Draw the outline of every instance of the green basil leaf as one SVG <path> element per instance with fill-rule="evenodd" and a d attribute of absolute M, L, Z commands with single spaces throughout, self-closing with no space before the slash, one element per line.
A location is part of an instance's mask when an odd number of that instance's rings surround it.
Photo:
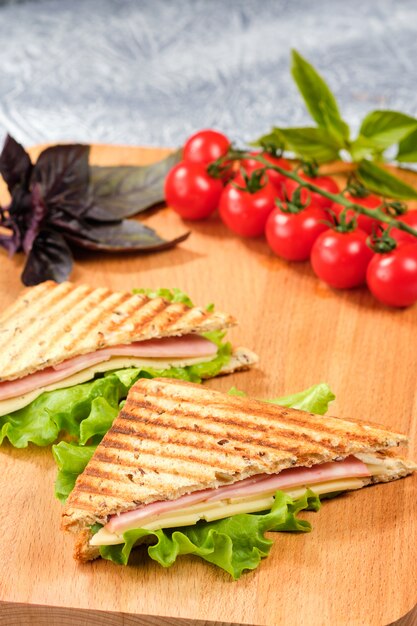
<path fill-rule="evenodd" d="M 351 144 L 349 150 L 353 161 L 358 162 L 364 159 L 379 160 L 383 161 L 383 153 L 385 148 L 380 148 L 378 144 L 372 139 L 359 135 Z"/>
<path fill-rule="evenodd" d="M 264 135 L 260 137 L 256 140 L 250 143 L 250 145 L 259 146 L 265 149 L 280 151 L 288 148 L 288 146 L 284 136 L 278 128 L 273 128 L 271 132 Z"/>
<path fill-rule="evenodd" d="M 362 160 L 357 171 L 357 174 L 363 184 L 370 190 L 383 196 L 400 200 L 417 199 L 417 190 L 412 187 L 384 169 L 367 160 Z"/>
<path fill-rule="evenodd" d="M 87 220 L 80 222 L 74 220 L 63 224 L 63 229 L 69 229 L 64 234 L 65 239 L 85 249 L 100 251 L 140 251 L 147 252 L 165 250 L 170 248 L 185 240 L 189 236 L 189 232 L 170 240 L 165 240 L 153 229 L 134 219 L 126 219 L 112 223 L 98 223 Z"/>
<path fill-rule="evenodd" d="M 394 144 L 399 142 L 410 134 L 413 130 L 417 128 L 417 119 L 399 112 L 387 110 L 377 110 L 368 114 L 364 119 L 360 128 L 359 136 L 370 140 L 379 149 L 385 149 Z"/>
<path fill-rule="evenodd" d="M 346 147 L 346 143 L 349 138 L 349 128 L 342 118 L 335 98 L 326 83 L 310 63 L 309 63 L 295 50 L 293 50 L 291 71 L 294 79 L 300 91 L 309 112 L 320 128 L 327 130 L 330 135 L 337 141 L 339 148 Z"/>
<path fill-rule="evenodd" d="M 417 162 L 417 130 L 415 130 L 402 140 L 399 145 L 399 149 L 396 158 L 397 161 L 410 163 Z"/>
<path fill-rule="evenodd" d="M 324 163 L 333 161 L 339 158 L 339 148 L 338 144 L 330 134 L 325 129 L 312 127 L 303 127 L 299 128 L 286 128 L 275 129 L 285 138 L 286 146 L 298 156 L 306 160 L 314 160 L 320 163 Z"/>
<path fill-rule="evenodd" d="M 167 174 L 182 159 L 182 150 L 178 150 L 162 160 L 145 166 L 90 166 L 90 193 L 93 201 L 85 217 L 102 221 L 112 221 L 133 216 L 164 200 L 164 182 Z"/>

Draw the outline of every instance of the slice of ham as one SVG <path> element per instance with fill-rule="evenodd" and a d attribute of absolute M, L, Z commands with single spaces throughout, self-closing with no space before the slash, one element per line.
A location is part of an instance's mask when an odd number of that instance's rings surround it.
<path fill-rule="evenodd" d="M 175 500 L 155 502 L 125 513 L 111 517 L 104 528 L 110 532 L 120 534 L 129 529 L 139 528 L 150 518 L 164 513 L 185 510 L 188 506 L 202 502 L 212 502 L 225 499 L 233 499 L 265 494 L 271 494 L 280 489 L 295 487 L 301 487 L 343 478 L 364 477 L 370 476 L 370 472 L 365 464 L 353 455 L 340 462 L 330 462 L 313 466 L 309 468 L 299 467 L 284 470 L 278 474 L 267 475 L 263 474 L 214 489 L 201 490 L 181 497 Z"/>
<path fill-rule="evenodd" d="M 148 340 L 124 345 L 119 345 L 69 359 L 52 367 L 49 367 L 20 379 L 0 383 L 0 401 L 19 396 L 60 381 L 89 367 L 106 361 L 113 357 L 121 356 L 156 359 L 183 358 L 213 358 L 217 351 L 217 346 L 212 342 L 198 335 L 185 335 L 183 336 Z"/>

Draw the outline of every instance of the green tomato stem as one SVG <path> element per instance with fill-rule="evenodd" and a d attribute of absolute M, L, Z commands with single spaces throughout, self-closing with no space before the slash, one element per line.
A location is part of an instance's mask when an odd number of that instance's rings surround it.
<path fill-rule="evenodd" d="M 241 155 L 240 158 L 250 158 L 264 165 L 267 169 L 276 171 L 286 177 L 296 181 L 299 185 L 319 194 L 347 208 L 352 209 L 357 213 L 366 215 L 372 218 L 391 225 L 412 235 L 417 237 L 417 230 L 405 223 L 387 215 L 378 207 L 375 209 L 370 209 L 350 201 L 340 194 L 334 194 L 327 191 L 312 183 L 306 181 L 293 171 L 289 171 L 277 165 L 273 165 L 261 156 L 248 154 L 246 155 Z"/>

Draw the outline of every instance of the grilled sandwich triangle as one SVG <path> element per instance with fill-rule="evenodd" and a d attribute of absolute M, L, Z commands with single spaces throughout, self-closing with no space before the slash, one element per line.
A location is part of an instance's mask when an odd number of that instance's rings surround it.
<path fill-rule="evenodd" d="M 111 518 L 156 502 L 171 501 L 203 490 L 219 489 L 251 477 L 276 474 L 296 468 L 309 468 L 325 464 L 340 467 L 337 462 L 354 458 L 367 470 L 353 489 L 377 482 L 385 482 L 405 476 L 417 468 L 415 464 L 392 454 L 390 449 L 407 442 L 406 437 L 370 423 L 332 417 L 324 417 L 247 398 L 235 397 L 189 383 L 163 379 L 141 379 L 131 389 L 123 408 L 81 475 L 67 501 L 63 515 L 63 528 L 77 534 L 75 557 L 81 560 L 88 560 L 99 555 L 97 546 L 90 543 L 92 539 L 91 526 L 97 523 L 106 525 Z"/>
<path fill-rule="evenodd" d="M 86 285 L 75 285 L 69 282 L 58 284 L 48 281 L 23 291 L 19 298 L 0 315 L 0 382 L 14 380 L 55 365 L 75 357 L 121 344 L 128 344 L 140 341 L 192 334 L 199 334 L 215 330 L 227 329 L 237 323 L 229 314 L 208 311 L 200 307 L 189 307 L 182 303 L 172 303 L 162 298 L 151 298 L 143 294 L 134 294 L 127 292 L 114 292 L 106 288 L 93 288 Z M 249 365 L 256 357 L 248 350 L 247 362 L 242 361 L 240 365 Z M 236 358 L 243 358 L 241 351 Z"/>

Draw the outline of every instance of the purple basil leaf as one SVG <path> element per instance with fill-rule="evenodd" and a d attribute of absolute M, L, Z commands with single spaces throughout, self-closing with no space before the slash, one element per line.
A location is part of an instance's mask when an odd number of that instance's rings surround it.
<path fill-rule="evenodd" d="M 167 174 L 181 159 L 181 151 L 177 151 L 161 161 L 145 166 L 112 166 L 106 167 L 94 166 L 90 168 L 90 180 L 91 206 L 87 213 L 88 218 L 104 222 L 123 219 L 137 214 L 164 200 L 164 182 Z"/>
<path fill-rule="evenodd" d="M 68 279 L 72 269 L 73 261 L 72 253 L 65 240 L 61 234 L 48 229 L 40 230 L 38 235 L 34 241 L 21 277 L 23 284 L 30 286 L 36 285 L 47 280 L 53 280 L 57 282 L 62 282 Z"/>
<path fill-rule="evenodd" d="M 8 219 L 9 227 L 12 228 L 14 233 L 16 246 L 15 251 L 21 251 L 23 248 L 23 241 L 32 217 L 33 207 L 31 194 L 21 186 L 17 185 L 13 190 L 11 202 L 7 209 L 9 215 Z"/>
<path fill-rule="evenodd" d="M 26 254 L 29 254 L 33 244 L 45 221 L 48 211 L 48 209 L 43 198 L 39 183 L 35 183 L 32 190 L 32 210 L 26 224 L 26 231 L 23 238 L 23 249 Z"/>
<path fill-rule="evenodd" d="M 104 225 L 100 225 L 89 223 L 81 223 L 74 220 L 70 222 L 61 223 L 61 231 L 67 240 L 77 244 L 81 247 L 93 250 L 112 251 L 141 251 L 146 252 L 163 250 L 173 247 L 178 243 L 185 240 L 190 234 L 188 233 L 169 241 L 162 238 L 152 229 L 137 221 L 133 220 L 124 220 L 120 222 Z"/>
<path fill-rule="evenodd" d="M 89 207 L 89 195 L 88 191 L 89 179 L 89 167 L 88 163 L 90 146 L 86 145 L 75 144 L 71 145 L 59 145 L 48 148 L 41 153 L 34 167 L 30 181 L 32 190 L 38 184 L 44 202 L 48 209 L 48 214 L 56 210 L 61 210 L 75 217 L 82 217 Z"/>
<path fill-rule="evenodd" d="M 0 173 L 6 183 L 11 195 L 17 186 L 27 189 L 29 180 L 31 174 L 32 168 L 30 157 L 21 145 L 9 135 L 7 135 L 0 157 Z"/>
<path fill-rule="evenodd" d="M 160 244 L 155 244 L 145 247 L 141 245 L 136 246 L 130 245 L 114 245 L 83 239 L 73 235 L 65 235 L 68 241 L 82 248 L 95 251 L 112 252 L 137 252 L 142 253 L 163 251 L 173 247 L 187 239 L 190 233 L 188 232 L 172 240 L 167 241 L 162 239 Z"/>

